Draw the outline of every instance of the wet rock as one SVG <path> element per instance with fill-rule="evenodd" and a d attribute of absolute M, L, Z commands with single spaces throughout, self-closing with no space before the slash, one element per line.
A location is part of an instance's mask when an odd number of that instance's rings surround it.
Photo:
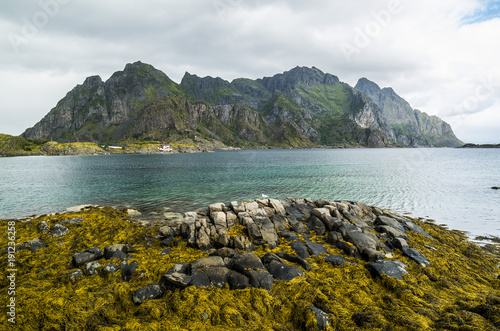
<path fill-rule="evenodd" d="M 292 266 L 287 265 L 280 257 L 273 253 L 267 253 L 262 259 L 262 261 L 265 265 L 266 268 L 273 277 L 275 279 L 289 281 L 297 277 L 303 276 L 305 274 L 299 268 Z"/>
<path fill-rule="evenodd" d="M 285 208 L 287 214 L 293 216 L 295 219 L 300 220 L 305 220 L 306 218 L 306 216 L 296 208 L 291 206 Z"/>
<path fill-rule="evenodd" d="M 89 262 L 95 261 L 101 259 L 104 255 L 104 253 L 98 248 L 96 247 L 85 250 L 84 252 L 79 252 L 75 253 L 72 259 L 73 264 L 75 267 L 79 267 Z"/>
<path fill-rule="evenodd" d="M 228 281 L 229 276 L 231 271 L 228 268 L 224 267 L 210 267 L 208 268 L 204 268 L 203 271 L 210 281 L 211 287 L 222 288 L 224 288 L 225 285 Z"/>
<path fill-rule="evenodd" d="M 434 238 L 430 235 L 424 230 L 413 222 L 409 220 L 404 220 L 403 224 L 405 228 L 405 229 L 413 231 L 423 235 L 428 238 Z"/>
<path fill-rule="evenodd" d="M 228 283 L 231 290 L 244 289 L 250 286 L 249 280 L 248 277 L 247 277 L 240 273 L 235 271 L 231 271 L 228 277 Z"/>
<path fill-rule="evenodd" d="M 236 250 L 229 248 L 225 247 L 217 250 L 216 251 L 209 254 L 209 256 L 218 256 L 224 258 L 234 258 L 238 256 L 239 254 Z"/>
<path fill-rule="evenodd" d="M 132 297 L 133 302 L 138 305 L 143 303 L 146 300 L 156 299 L 161 297 L 165 294 L 165 289 L 159 284 L 150 284 L 144 287 L 140 288 L 133 292 Z"/>
<path fill-rule="evenodd" d="M 403 250 L 403 249 L 408 247 L 408 243 L 407 242 L 404 238 L 396 237 L 387 242 L 391 248 L 395 249 L 399 249 Z"/>
<path fill-rule="evenodd" d="M 54 238 L 58 238 L 63 236 L 67 234 L 69 230 L 66 226 L 59 224 L 55 224 L 53 228 L 52 235 Z"/>
<path fill-rule="evenodd" d="M 69 275 L 69 280 L 74 284 L 79 280 L 81 279 L 83 275 L 81 270 L 77 269 L 79 270 L 72 271 Z"/>
<path fill-rule="evenodd" d="M 167 248 L 163 250 L 160 254 L 161 256 L 168 255 L 171 253 L 171 248 Z"/>
<path fill-rule="evenodd" d="M 163 274 L 160 280 L 160 286 L 161 286 L 166 289 L 177 289 L 175 288 L 183 289 L 190 285 L 192 278 L 192 277 L 183 273 L 174 272 L 172 273 L 167 273 Z"/>
<path fill-rule="evenodd" d="M 74 217 L 68 220 L 64 220 L 60 223 L 65 224 L 71 224 L 69 225 L 76 224 L 80 224 L 84 221 L 84 217 Z"/>
<path fill-rule="evenodd" d="M 45 243 L 39 239 L 37 238 L 23 244 L 18 247 L 17 247 L 16 251 L 26 250 L 30 250 L 31 252 L 35 253 L 40 249 L 46 247 Z M 7 248 L 7 250 L 6 253 L 8 250 Z"/>
<path fill-rule="evenodd" d="M 287 231 L 288 227 L 290 224 L 287 218 L 284 216 L 280 214 L 277 214 L 273 216 L 272 221 L 276 230 L 280 232 L 285 231 Z"/>
<path fill-rule="evenodd" d="M 243 223 L 247 228 L 248 234 L 250 238 L 255 239 L 262 239 L 262 235 L 259 226 L 255 223 L 253 219 L 249 217 L 244 217 L 243 219 Z"/>
<path fill-rule="evenodd" d="M 287 241 L 290 241 L 299 240 L 299 238 L 297 234 L 295 232 L 291 231 L 281 231 L 280 233 L 279 231 L 279 236 L 283 238 Z"/>
<path fill-rule="evenodd" d="M 335 230 L 340 233 L 341 233 L 344 238 L 348 233 L 353 232 L 361 232 L 361 229 L 352 224 L 344 222 L 342 222 L 338 228 Z"/>
<path fill-rule="evenodd" d="M 298 256 L 304 259 L 309 258 L 310 256 L 306 246 L 303 243 L 299 242 L 292 242 L 290 245 L 294 250 Z"/>
<path fill-rule="evenodd" d="M 99 262 L 93 261 L 95 262 L 90 262 L 85 265 L 83 273 L 87 276 L 96 275 L 98 275 L 98 268 L 102 267 L 102 266 Z"/>
<path fill-rule="evenodd" d="M 292 227 L 293 231 L 294 231 L 299 234 L 308 234 L 309 232 L 309 231 L 306 227 L 302 222 L 296 222 Z"/>
<path fill-rule="evenodd" d="M 207 256 L 209 257 L 204 257 L 196 260 L 189 263 L 189 269 L 192 274 L 195 270 L 199 269 L 202 269 L 210 267 L 225 267 L 225 263 L 222 257 L 218 256 Z"/>
<path fill-rule="evenodd" d="M 136 262 L 135 261 L 129 264 L 128 265 L 125 261 L 121 263 L 120 267 L 122 270 L 122 280 L 125 281 L 130 281 L 131 277 L 132 279 L 133 274 L 137 268 L 138 267 L 138 263 Z"/>
<path fill-rule="evenodd" d="M 210 280 L 203 270 L 199 269 L 191 273 L 191 280 L 190 285 L 192 285 L 198 288 L 207 288 L 212 287 L 211 281 Z"/>
<path fill-rule="evenodd" d="M 345 213 L 347 214 L 344 214 L 344 217 L 348 219 L 357 227 L 363 229 L 369 228 L 370 226 L 363 220 L 357 216 L 354 215 L 349 213 Z"/>
<path fill-rule="evenodd" d="M 160 245 L 163 247 L 167 247 L 172 246 L 172 244 L 174 241 L 174 237 L 170 236 L 166 238 L 161 241 Z"/>
<path fill-rule="evenodd" d="M 384 225 L 380 226 L 376 226 L 376 231 L 383 233 L 385 233 L 391 237 L 401 237 L 408 238 L 405 234 L 394 228 L 390 226 Z"/>
<path fill-rule="evenodd" d="M 325 247 L 324 248 L 321 244 L 315 243 L 311 241 L 306 239 L 305 241 L 311 255 L 315 255 L 328 254 L 328 253 Z"/>
<path fill-rule="evenodd" d="M 364 266 L 375 276 L 380 276 L 384 274 L 388 276 L 393 277 L 397 279 L 403 280 L 403 275 L 409 273 L 405 270 L 406 264 L 399 261 L 382 261 L 378 262 L 370 263 Z"/>
<path fill-rule="evenodd" d="M 176 234 L 174 230 L 169 226 L 164 226 L 159 229 L 159 234 L 163 237 L 175 237 Z"/>
<path fill-rule="evenodd" d="M 402 250 L 404 254 L 418 263 L 423 267 L 430 266 L 431 264 L 429 261 L 423 254 L 416 250 L 408 247 L 403 247 Z"/>
<path fill-rule="evenodd" d="M 349 242 L 356 246 L 360 253 L 367 249 L 374 249 L 374 251 L 377 247 L 377 241 L 376 241 L 372 238 L 361 232 L 353 231 L 355 232 L 351 232 L 347 233 L 344 239 Z"/>
<path fill-rule="evenodd" d="M 49 231 L 50 231 L 50 225 L 49 227 L 46 221 L 40 221 L 42 222 L 38 223 L 38 231 L 43 234 L 44 234 Z"/>
<path fill-rule="evenodd" d="M 104 267 L 103 272 L 105 274 L 112 274 L 116 272 L 116 271 L 120 269 L 120 267 L 112 263 L 109 263 Z"/>
<path fill-rule="evenodd" d="M 326 231 L 324 223 L 317 217 L 315 216 L 310 216 L 308 220 L 308 229 L 311 231 L 315 231 L 317 235 L 324 235 Z"/>
<path fill-rule="evenodd" d="M 350 256 L 357 257 L 359 252 L 357 248 L 354 245 L 342 240 L 340 240 L 335 243 L 335 245 L 336 247 L 343 250 L 346 255 Z"/>
<path fill-rule="evenodd" d="M 356 264 L 356 263 L 343 257 L 334 255 L 329 255 L 325 257 L 324 261 L 333 264 L 331 265 L 337 266 L 347 262 L 348 263 Z"/>
<path fill-rule="evenodd" d="M 336 245 L 337 242 L 343 239 L 343 237 L 341 233 L 333 231 L 332 231 L 328 233 L 327 239 L 327 243 L 328 243 L 332 245 Z"/>
<path fill-rule="evenodd" d="M 399 222 L 393 218 L 385 216 L 378 216 L 375 221 L 374 224 L 376 225 L 387 226 L 391 227 L 404 234 L 405 233 L 405 229 L 403 225 Z"/>
<path fill-rule="evenodd" d="M 364 260 L 373 262 L 383 260 L 385 253 L 372 248 L 366 248 L 361 251 L 361 255 Z"/>
<path fill-rule="evenodd" d="M 306 271 L 310 270 L 311 267 L 309 263 L 304 259 L 298 256 L 293 255 L 285 253 L 278 253 L 277 255 L 284 259 L 293 263 L 296 263 L 302 266 Z"/>
<path fill-rule="evenodd" d="M 187 274 L 189 266 L 185 263 L 184 262 L 176 264 L 169 269 L 167 273 L 182 273 Z"/>
<path fill-rule="evenodd" d="M 248 277 L 250 285 L 257 288 L 263 288 L 267 290 L 270 290 L 274 282 L 274 280 L 271 275 L 267 271 L 259 258 L 255 254 L 251 253 L 244 253 L 233 259 L 233 269 L 247 277 Z"/>
<path fill-rule="evenodd" d="M 308 309 L 314 313 L 315 313 L 316 319 L 316 325 L 319 330 L 322 330 L 329 326 L 329 319 L 327 314 L 321 310 L 313 306 L 310 306 L 306 309 Z"/>
<path fill-rule="evenodd" d="M 253 246 L 246 236 L 239 236 L 234 238 L 234 242 L 233 243 L 234 249 L 237 249 L 242 251 L 253 250 Z"/>
<path fill-rule="evenodd" d="M 105 247 L 104 250 L 104 257 L 107 259 L 115 258 L 122 259 L 126 258 L 126 254 L 130 252 L 131 248 L 130 244 L 113 244 L 115 245 L 110 245 Z"/>

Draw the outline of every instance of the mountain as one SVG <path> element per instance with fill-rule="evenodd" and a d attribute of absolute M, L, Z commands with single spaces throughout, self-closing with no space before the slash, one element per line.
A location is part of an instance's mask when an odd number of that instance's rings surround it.
<path fill-rule="evenodd" d="M 462 142 L 456 138 L 450 125 L 436 116 L 431 116 L 416 109 L 413 109 L 408 102 L 395 93 L 391 87 L 381 89 L 377 84 L 365 78 L 361 78 L 357 83 L 355 88 L 364 93 L 372 99 L 380 109 L 394 133 L 396 143 L 408 146 L 450 146 L 457 147 L 462 145 Z"/>
<path fill-rule="evenodd" d="M 187 139 L 191 141 L 212 141 L 238 147 L 286 147 L 343 146 L 383 147 L 394 146 L 458 146 L 462 144 L 454 135 L 450 126 L 436 117 L 414 110 L 391 89 L 380 89 L 376 84 L 362 78 L 354 88 L 340 81 L 338 77 L 321 71 L 314 67 L 297 67 L 281 74 L 255 80 L 240 78 L 230 82 L 218 77 L 200 77 L 186 72 L 179 85 L 166 75 L 149 64 L 136 62 L 115 73 L 105 82 L 98 76 L 88 77 L 83 83 L 72 90 L 37 124 L 23 133 L 21 137 L 33 139 L 52 139 L 60 142 L 77 141 L 87 141 L 105 144 L 133 140 L 153 140 L 169 142 Z"/>

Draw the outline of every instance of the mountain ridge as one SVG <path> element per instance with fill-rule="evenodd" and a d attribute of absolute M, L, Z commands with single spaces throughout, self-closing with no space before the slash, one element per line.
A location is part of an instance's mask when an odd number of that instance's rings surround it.
<path fill-rule="evenodd" d="M 33 127 L 26 130 L 21 136 L 30 139 L 52 139 L 60 142 L 77 141 L 89 141 L 103 144 L 127 140 L 145 140 L 174 141 L 178 139 L 211 139 L 234 147 L 304 147 L 327 146 L 392 147 L 444 146 L 455 147 L 463 144 L 455 137 L 450 126 L 435 116 L 431 116 L 414 109 L 391 89 L 381 89 L 374 83 L 362 77 L 355 88 L 343 82 L 336 76 L 326 73 L 315 67 L 296 67 L 283 73 L 257 79 L 237 78 L 230 82 L 219 77 L 202 77 L 186 72 L 178 85 L 165 74 L 151 65 L 139 61 L 125 66 L 124 70 L 115 72 L 106 82 L 98 76 L 90 76 L 70 91 Z"/>

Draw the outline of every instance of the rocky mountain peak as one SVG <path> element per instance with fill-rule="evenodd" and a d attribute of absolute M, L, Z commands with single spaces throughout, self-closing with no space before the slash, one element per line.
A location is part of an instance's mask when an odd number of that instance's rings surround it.
<path fill-rule="evenodd" d="M 271 77 L 265 77 L 259 80 L 265 87 L 273 92 L 277 90 L 282 91 L 292 88 L 298 85 L 311 86 L 319 85 L 323 84 L 328 85 L 334 85 L 340 83 L 339 79 L 337 77 L 330 74 L 326 74 L 314 66 L 311 68 L 298 66 L 281 74 L 278 74 Z"/>

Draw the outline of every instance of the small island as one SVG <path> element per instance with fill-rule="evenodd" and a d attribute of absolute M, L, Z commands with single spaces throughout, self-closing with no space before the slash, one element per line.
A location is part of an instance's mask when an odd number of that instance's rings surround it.
<path fill-rule="evenodd" d="M 500 148 L 500 144 L 475 144 L 470 143 L 466 144 L 462 146 L 458 148 Z"/>
<path fill-rule="evenodd" d="M 494 329 L 500 324 L 500 285 L 497 249 L 481 247 L 469 241 L 465 233 L 447 228 L 432 221 L 410 218 L 384 209 L 355 202 L 289 198 L 216 203 L 190 212 L 143 215 L 137 210 L 119 210 L 108 207 L 79 207 L 65 213 L 35 216 L 28 219 L 1 221 L 1 233 L 8 233 L 18 244 L 15 249 L 7 247 L 6 236 L 2 236 L 3 258 L 0 263 L 3 270 L 15 269 L 15 301 L 12 313 L 17 325 L 34 330 L 94 329 L 237 330 L 379 330 Z M 8 302 L 7 291 L 1 293 L 2 302 Z M 8 288 L 8 278 L 3 278 L 2 286 Z"/>

